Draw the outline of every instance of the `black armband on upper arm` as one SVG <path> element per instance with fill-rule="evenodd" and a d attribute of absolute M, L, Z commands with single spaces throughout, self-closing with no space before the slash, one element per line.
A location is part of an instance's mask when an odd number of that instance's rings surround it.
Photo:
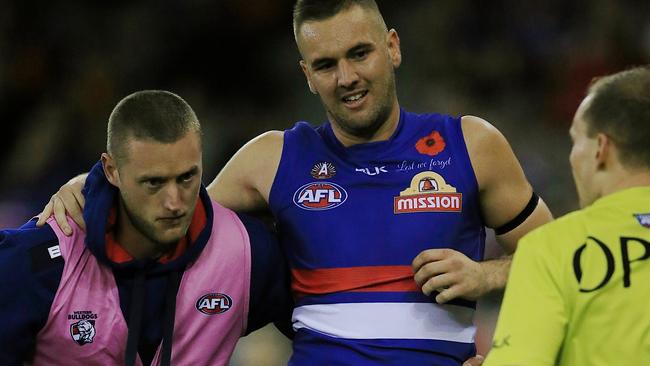
<path fill-rule="evenodd" d="M 509 232 L 517 227 L 521 224 L 533 213 L 539 202 L 539 196 L 533 191 L 531 197 L 529 201 L 522 211 L 514 218 L 500 227 L 494 229 L 496 235 L 502 235 Z"/>

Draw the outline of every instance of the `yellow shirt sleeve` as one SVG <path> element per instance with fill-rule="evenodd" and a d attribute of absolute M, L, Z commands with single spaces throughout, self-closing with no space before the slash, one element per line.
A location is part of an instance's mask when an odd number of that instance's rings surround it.
<path fill-rule="evenodd" d="M 533 366 L 554 365 L 563 341 L 568 317 L 561 288 L 562 270 L 560 253 L 554 252 L 543 231 L 537 229 L 521 239 L 514 257 L 494 337 L 492 348 L 485 362 L 484 366 L 517 365 L 529 365 Z"/>

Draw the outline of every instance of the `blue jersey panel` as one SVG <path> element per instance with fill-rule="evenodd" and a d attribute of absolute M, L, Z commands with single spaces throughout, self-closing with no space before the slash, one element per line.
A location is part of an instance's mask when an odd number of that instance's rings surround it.
<path fill-rule="evenodd" d="M 295 335 L 293 354 L 287 366 L 299 366 L 303 365 L 316 366 L 373 366 L 377 365 L 386 366 L 403 366 L 407 365 L 428 366 L 459 366 L 465 361 L 476 354 L 475 345 L 443 341 L 427 340 L 354 340 L 333 338 L 307 330 L 301 330 Z M 434 350 L 445 350 L 440 353 Z"/>
<path fill-rule="evenodd" d="M 277 221 L 281 244 L 291 268 L 292 286 L 296 302 L 293 319 L 298 335 L 294 342 L 293 365 L 313 365 L 321 357 L 329 361 L 321 364 L 372 365 L 434 365 L 459 364 L 473 354 L 473 302 L 461 300 L 445 306 L 437 305 L 432 297 L 423 296 L 413 279 L 412 261 L 423 250 L 435 248 L 450 248 L 461 252 L 474 260 L 483 260 L 485 233 L 480 211 L 478 186 L 465 144 L 459 118 L 436 114 L 414 114 L 401 110 L 397 129 L 388 140 L 345 147 L 336 138 L 329 123 L 316 128 L 303 121 L 285 132 L 282 156 L 269 198 L 270 207 Z"/>
<path fill-rule="evenodd" d="M 292 267 L 311 269 L 320 268 L 410 264 L 414 257 L 423 250 L 431 248 L 451 248 L 461 251 L 474 260 L 481 260 L 483 255 L 484 232 L 478 201 L 478 188 L 464 142 L 459 119 L 441 115 L 417 115 L 402 111 L 398 129 L 390 140 L 345 148 L 335 138 L 329 124 L 315 129 L 303 122 L 286 132 L 281 162 L 270 195 L 270 206 L 279 224 L 279 229 Z M 426 144 L 437 144 L 443 148 L 418 151 L 418 146 L 433 147 Z M 460 203 L 460 208 L 451 206 L 450 196 Z M 422 173 L 422 181 L 415 177 Z"/>

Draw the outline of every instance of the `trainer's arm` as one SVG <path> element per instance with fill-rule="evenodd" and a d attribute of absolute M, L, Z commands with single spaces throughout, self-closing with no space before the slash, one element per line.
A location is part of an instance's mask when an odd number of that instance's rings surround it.
<path fill-rule="evenodd" d="M 283 131 L 269 131 L 253 139 L 243 146 L 229 161 L 213 181 L 207 188 L 210 197 L 222 205 L 238 212 L 253 212 L 267 209 L 270 190 L 278 168 L 283 148 Z"/>
<path fill-rule="evenodd" d="M 272 322 L 288 337 L 292 336 L 291 323 L 291 316 L 293 308 L 293 302 L 290 291 L 290 277 L 287 265 L 276 237 L 270 232 L 260 220 L 243 214 L 238 214 L 248 233 L 251 253 L 250 294 L 247 327 L 245 333 L 246 335 Z"/>
<path fill-rule="evenodd" d="M 45 324 L 62 275 L 64 262 L 61 256 L 51 256 L 51 248 L 59 244 L 57 238 L 50 226 L 35 229 L 34 220 L 30 222 L 19 229 L 0 231 L 0 323 L 0 365 L 15 366 L 27 364 L 36 346 L 37 334 Z"/>

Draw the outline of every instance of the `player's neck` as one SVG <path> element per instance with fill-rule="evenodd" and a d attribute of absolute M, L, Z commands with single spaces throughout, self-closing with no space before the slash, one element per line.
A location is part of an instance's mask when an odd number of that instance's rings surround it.
<path fill-rule="evenodd" d="M 335 122 L 331 124 L 332 126 L 332 130 L 335 136 L 343 146 L 348 147 L 355 145 L 366 143 L 382 141 L 388 140 L 395 132 L 398 126 L 400 115 L 400 109 L 396 100 L 395 103 L 388 117 L 372 135 L 368 136 L 360 136 L 347 132 L 339 127 Z"/>

